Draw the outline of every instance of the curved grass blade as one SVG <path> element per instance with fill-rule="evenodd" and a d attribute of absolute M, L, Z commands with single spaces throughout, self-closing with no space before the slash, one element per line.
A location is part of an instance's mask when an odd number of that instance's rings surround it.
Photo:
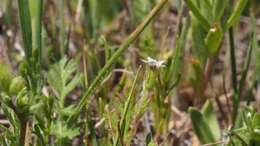
<path fill-rule="evenodd" d="M 211 25 L 210 24 L 208 20 L 204 17 L 196 6 L 192 1 L 193 0 L 185 0 L 187 4 L 192 12 L 192 13 L 196 18 L 198 21 L 206 31 L 209 30 Z"/>
<path fill-rule="evenodd" d="M 118 134 L 116 139 L 115 146 L 117 146 L 119 142 L 120 136 L 122 140 L 123 140 L 125 128 L 126 123 L 126 119 L 129 108 L 134 96 L 133 97 L 133 92 L 136 86 L 137 80 L 139 76 L 141 68 L 140 66 L 139 68 L 136 75 L 131 89 L 129 95 L 125 104 L 124 109 L 121 120 L 120 119 L 119 128 L 120 128 L 119 132 L 122 132 Z"/>
<path fill-rule="evenodd" d="M 225 28 L 228 29 L 236 23 L 239 19 L 239 18 L 241 15 L 244 9 L 245 8 L 248 1 L 249 0 L 239 0 L 239 1 L 236 6 L 233 12 L 229 18 L 226 23 Z"/>

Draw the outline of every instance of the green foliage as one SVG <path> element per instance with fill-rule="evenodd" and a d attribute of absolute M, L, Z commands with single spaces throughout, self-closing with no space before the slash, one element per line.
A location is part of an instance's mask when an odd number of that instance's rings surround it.
<path fill-rule="evenodd" d="M 240 16 L 241 16 L 242 12 L 244 9 L 248 1 L 249 0 L 239 0 L 237 3 L 237 4 L 234 10 L 229 18 L 226 23 L 225 28 L 226 29 L 228 29 L 238 21 Z"/>
<path fill-rule="evenodd" d="M 188 79 L 189 83 L 193 86 L 198 93 L 201 93 L 204 85 L 203 84 L 203 68 L 201 62 L 199 60 L 193 59 L 191 62 L 190 67 L 189 65 L 188 75 Z"/>
<path fill-rule="evenodd" d="M 199 9 L 198 5 L 197 5 L 191 0 L 187 0 L 185 1 L 191 10 L 193 15 L 194 15 L 200 24 L 206 31 L 209 30 L 209 29 L 211 26 L 210 22 L 205 18 Z M 209 13 L 208 11 L 207 13 Z"/>
<path fill-rule="evenodd" d="M 139 69 L 134 80 L 133 85 L 130 92 L 126 102 L 124 108 L 121 119 L 119 125 L 118 131 L 118 135 L 117 137 L 114 145 L 117 146 L 119 143 L 120 138 L 123 142 L 124 141 L 124 137 L 126 126 L 126 118 L 129 111 L 130 105 L 133 101 L 133 95 L 134 89 L 136 85 L 137 81 L 141 68 L 139 68 Z M 122 143 L 121 143 L 122 145 L 124 144 Z"/>
<path fill-rule="evenodd" d="M 88 0 L 90 1 L 85 1 L 83 2 L 85 22 L 87 29 L 87 34 L 90 40 L 95 40 L 97 36 L 97 31 L 104 28 L 107 24 L 108 25 L 115 16 L 116 13 L 118 13 L 122 6 L 123 2 L 119 0 L 114 0 L 113 3 L 108 3 L 104 0 Z"/>
<path fill-rule="evenodd" d="M 12 95 L 17 95 L 24 87 L 25 89 L 25 84 L 24 79 L 20 76 L 13 78 L 11 83 L 9 87 L 9 94 Z"/>
<path fill-rule="evenodd" d="M 11 84 L 13 78 L 13 74 L 11 69 L 8 65 L 1 62 L 0 63 L 0 92 L 4 92 L 7 93 L 9 92 L 9 88 Z"/>
<path fill-rule="evenodd" d="M 32 34 L 31 19 L 29 7 L 29 3 L 28 0 L 18 0 L 19 11 L 20 19 L 20 23 L 22 32 L 23 40 L 23 44 L 27 60 L 28 62 L 30 57 L 31 59 L 32 55 Z"/>
<path fill-rule="evenodd" d="M 214 113 L 213 108 L 211 101 L 208 101 L 203 107 L 202 112 L 201 112 L 194 108 L 190 108 L 189 111 L 190 114 L 193 127 L 193 129 L 201 144 L 213 143 L 219 141 L 220 139 L 220 129 L 218 124 L 217 119 Z"/>
<path fill-rule="evenodd" d="M 245 107 L 241 113 L 240 119 L 241 123 L 235 127 L 236 128 L 232 130 L 227 132 L 227 136 L 228 135 L 230 140 L 229 144 L 231 144 L 231 142 L 237 145 L 241 145 L 254 146 L 258 144 L 259 144 L 260 139 L 260 135 L 259 131 L 260 125 L 259 120 L 260 122 L 260 115 L 255 110 L 250 107 Z"/>
<path fill-rule="evenodd" d="M 217 24 L 212 28 L 210 29 L 205 39 L 205 43 L 209 56 L 212 56 L 218 54 L 218 50 L 219 51 L 223 36 L 223 33 L 221 28 L 219 24 Z"/>
<path fill-rule="evenodd" d="M 204 105 L 201 111 L 202 114 L 205 118 L 209 124 L 210 130 L 213 131 L 213 132 L 215 139 L 220 139 L 221 133 L 217 118 L 215 114 L 215 112 L 213 106 L 212 101 L 208 100 Z"/>
<path fill-rule="evenodd" d="M 0 113 L 9 122 L 8 126 L 0 124 L 0 145 L 7 146 L 27 146 L 31 145 L 44 146 L 70 146 L 79 138 L 79 145 L 110 146 L 138 145 L 140 133 L 144 145 L 149 146 L 175 144 L 178 138 L 187 137 L 173 131 L 179 130 L 178 123 L 174 121 L 177 117 L 173 112 L 176 98 L 186 101 L 186 91 L 188 98 L 187 105 L 196 105 L 197 97 L 206 99 L 216 93 L 209 93 L 208 89 L 211 84 L 211 75 L 216 68 L 215 64 L 218 60 L 220 49 L 227 43 L 222 43 L 226 32 L 229 31 L 230 43 L 230 52 L 233 90 L 231 98 L 227 98 L 227 107 L 232 100 L 232 113 L 224 111 L 228 118 L 221 130 L 212 101 L 208 100 L 199 112 L 194 106 L 189 108 L 189 112 L 193 129 L 201 144 L 212 145 L 243 146 L 255 146 L 260 145 L 260 114 L 250 107 L 253 96 L 260 81 L 260 53 L 257 42 L 256 20 L 253 11 L 253 1 L 243 0 L 232 1 L 224 0 L 191 0 L 179 1 L 176 8 L 173 0 L 158 21 L 151 22 L 169 0 L 132 0 L 128 1 L 116 0 L 109 2 L 105 0 L 50 1 L 36 0 L 17 0 L 17 5 L 10 0 L 0 0 L 0 14 L 3 10 L 3 21 L 0 15 L 0 33 L 5 39 L 3 57 L 8 60 L 13 67 L 19 66 L 19 72 L 11 69 L 8 65 L 0 62 Z M 236 47 L 233 29 L 239 21 L 240 16 L 247 10 L 247 3 L 250 10 L 251 24 L 251 32 L 241 75 L 237 79 L 236 52 Z M 26 57 L 18 61 L 12 58 L 18 54 L 13 48 L 17 48 L 17 39 L 12 37 L 19 34 L 15 24 L 12 20 L 18 6 L 23 47 Z M 171 23 L 172 19 L 176 19 L 176 27 L 164 29 L 165 20 Z M 254 77 L 247 82 L 251 67 L 253 63 Z M 135 30 L 124 41 L 122 37 L 131 30 Z M 240 101 L 247 97 L 247 106 L 240 105 Z M 186 4 L 190 10 L 190 18 L 186 12 Z M 218 103 L 219 111 L 223 110 L 221 102 Z M 5 45 L 8 49 L 6 58 L 5 58 Z M 145 67 L 137 69 L 141 62 Z M 125 51 L 133 44 L 129 52 Z M 74 15 L 84 17 L 78 17 L 74 20 Z M 76 59 L 70 59 L 66 56 L 74 57 Z M 182 112 L 174 111 L 182 116 Z M 173 142 L 171 137 L 177 138 Z M 150 57 L 162 59 L 156 60 Z M 176 88 L 181 81 L 180 87 Z M 139 58 L 149 58 L 144 60 Z M 228 120 L 232 118 L 232 123 Z"/>
<path fill-rule="evenodd" d="M 1 108 L 3 111 L 3 112 L 8 119 L 10 123 L 11 127 L 10 128 L 6 128 L 4 125 L 0 124 L 0 128 L 3 133 L 1 134 L 3 134 L 0 138 L 0 144 L 4 146 L 15 145 L 19 145 L 19 121 L 17 117 L 13 111 L 13 110 L 9 108 L 9 107 L 4 104 L 1 104 Z"/>
<path fill-rule="evenodd" d="M 73 128 L 75 129 L 68 128 L 66 124 L 61 122 L 62 121 L 58 121 L 53 123 L 52 122 L 50 129 L 50 134 L 52 134 L 56 136 L 57 136 L 58 139 L 67 138 L 71 139 L 76 136 L 79 135 L 80 131 L 79 132 L 79 128 Z"/>
<path fill-rule="evenodd" d="M 225 12 L 226 5 L 227 7 L 228 0 L 224 0 L 220 1 L 219 0 L 215 0 L 213 3 L 213 12 L 214 20 L 218 22 L 223 17 L 223 13 Z"/>
<path fill-rule="evenodd" d="M 165 4 L 168 1 L 166 0 L 162 0 L 161 2 L 157 4 L 157 5 L 146 18 L 136 29 L 133 33 L 129 35 L 129 36 L 123 43 L 114 53 L 111 57 L 106 63 L 102 69 L 100 70 L 98 74 L 85 93 L 83 97 L 80 101 L 76 109 L 77 112 L 79 112 L 87 102 L 88 97 L 94 92 L 95 88 L 99 85 L 101 80 L 103 79 L 114 62 L 130 45 L 130 44 L 134 42 L 137 38 L 144 30 L 155 16 L 159 11 Z"/>
<path fill-rule="evenodd" d="M 61 102 L 64 102 L 66 96 L 78 85 L 82 78 L 78 70 L 78 67 L 75 61 L 71 60 L 69 60 L 65 57 L 59 61 L 59 63 L 54 64 L 52 68 L 49 71 L 47 75 L 47 79 L 49 83 L 53 88 L 59 95 L 58 97 L 61 99 Z M 71 76 L 75 73 L 74 77 L 72 79 Z"/>

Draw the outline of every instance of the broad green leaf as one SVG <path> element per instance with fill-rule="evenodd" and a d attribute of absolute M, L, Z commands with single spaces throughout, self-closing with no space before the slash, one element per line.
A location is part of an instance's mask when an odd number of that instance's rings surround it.
<path fill-rule="evenodd" d="M 193 129 L 193 130 L 198 138 L 201 144 L 205 144 L 215 142 L 219 140 L 218 138 L 217 140 L 214 134 L 215 131 L 212 131 L 206 118 L 196 109 L 191 107 L 189 110 L 189 111 L 191 118 Z"/>
<path fill-rule="evenodd" d="M 205 39 L 205 44 L 207 48 L 207 50 L 210 56 L 216 56 L 218 54 L 219 50 L 223 37 L 223 33 L 221 28 L 219 24 L 217 24 L 212 28 L 210 29 Z"/>
<path fill-rule="evenodd" d="M 208 54 L 207 51 L 206 45 L 204 40 L 207 34 L 208 30 L 206 32 L 198 22 L 197 20 L 193 15 L 192 20 L 191 26 L 192 48 L 192 54 L 195 56 L 200 60 L 200 62 L 204 64 L 206 62 L 207 54 Z"/>
<path fill-rule="evenodd" d="M 208 124 L 211 131 L 213 131 L 213 132 L 215 139 L 219 140 L 221 135 L 220 129 L 217 119 L 216 115 L 215 115 L 212 103 L 209 99 L 204 105 L 202 109 L 202 113 L 206 120 Z"/>

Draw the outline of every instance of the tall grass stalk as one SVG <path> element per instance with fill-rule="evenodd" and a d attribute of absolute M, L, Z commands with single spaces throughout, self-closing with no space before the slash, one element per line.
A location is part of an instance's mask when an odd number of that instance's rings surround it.
<path fill-rule="evenodd" d="M 78 105 L 75 110 L 76 112 L 76 114 L 78 114 L 82 108 L 86 105 L 88 101 L 88 97 L 93 93 L 98 85 L 100 85 L 101 80 L 105 77 L 106 73 L 108 72 L 110 68 L 115 62 L 118 58 L 138 37 L 144 30 L 153 19 L 168 1 L 169 0 L 161 0 L 152 10 L 144 20 L 128 37 L 123 43 L 115 52 L 111 57 L 100 71 L 94 80 L 90 85 L 88 89 L 81 99 Z M 68 119 L 71 120 L 72 120 L 72 116 Z"/>
<path fill-rule="evenodd" d="M 209 21 L 203 16 L 199 9 L 194 3 L 192 0 L 185 0 L 185 1 L 189 7 L 193 14 L 198 20 L 202 27 L 207 31 L 210 29 L 211 25 Z"/>
<path fill-rule="evenodd" d="M 36 5 L 36 11 L 37 15 L 36 13 L 35 24 L 35 40 L 34 44 L 36 51 L 37 49 L 38 55 L 38 63 L 41 63 L 42 53 L 42 21 L 43 5 L 43 0 L 36 0 L 37 4 Z"/>
<path fill-rule="evenodd" d="M 230 59 L 232 75 L 232 79 L 233 93 L 234 91 L 232 98 L 233 107 L 232 118 L 232 122 L 234 126 L 234 122 L 235 123 L 238 111 L 240 100 L 241 97 L 240 96 L 237 77 L 237 70 L 236 59 L 234 34 L 233 29 L 233 25 L 235 25 L 244 9 L 248 1 L 249 0 L 239 0 L 237 3 L 235 8 L 233 12 L 231 14 L 231 10 L 232 2 L 229 3 L 229 10 L 228 10 L 231 15 L 227 21 L 225 25 L 225 29 L 228 29 L 229 38 L 230 46 Z M 247 74 L 247 70 L 246 72 L 245 70 L 240 81 L 240 87 L 242 83 L 243 84 L 244 81 L 243 81 Z M 248 69 L 246 64 L 245 69 Z M 249 58 L 250 59 L 251 59 L 250 55 Z M 252 51 L 248 52 L 251 53 L 251 52 Z"/>
<path fill-rule="evenodd" d="M 36 92 L 41 90 L 39 88 L 39 77 L 40 76 L 36 75 L 40 73 L 41 47 L 41 28 L 42 24 L 41 21 L 43 0 L 37 0 L 37 4 L 36 7 L 37 9 L 36 13 L 35 28 L 35 42 L 34 46 L 36 51 L 35 52 L 37 53 L 33 53 L 32 30 L 32 24 L 30 12 L 29 7 L 29 1 L 27 0 L 18 0 L 19 13 L 20 19 L 21 30 L 22 30 L 23 45 L 25 53 L 26 64 L 27 64 L 24 69 L 29 73 L 24 75 L 29 79 L 29 83 L 27 84 L 28 88 L 28 90 L 32 90 L 29 92 L 32 92 L 32 96 L 34 96 L 40 92 Z M 19 111 L 17 113 L 18 118 L 20 122 L 20 139 L 19 141 L 21 146 L 29 146 L 30 135 L 30 131 L 28 113 L 24 113 Z"/>
<path fill-rule="evenodd" d="M 126 102 L 124 108 L 124 112 L 123 110 L 122 116 L 120 121 L 119 126 L 120 129 L 118 130 L 119 132 L 117 136 L 116 140 L 114 144 L 114 146 L 118 146 L 119 142 L 119 139 L 122 139 L 123 141 L 125 129 L 126 119 L 127 115 L 129 111 L 129 107 L 133 100 L 133 92 L 136 86 L 137 80 L 138 79 L 141 68 L 140 66 L 135 77 L 131 90 L 129 94 Z M 122 145 L 124 145 L 123 143 Z"/>
<path fill-rule="evenodd" d="M 26 58 L 29 63 L 29 61 L 32 55 L 32 35 L 31 18 L 29 8 L 29 4 L 28 0 L 18 0 L 19 13 L 20 19 L 20 23 L 22 34 L 23 41 L 23 45 L 25 53 Z"/>
<path fill-rule="evenodd" d="M 32 55 L 32 35 L 31 18 L 29 8 L 29 4 L 28 0 L 18 0 L 19 13 L 20 19 L 20 23 L 22 32 L 23 44 L 26 59 L 27 63 L 31 66 L 32 65 L 31 61 Z M 18 117 L 20 121 L 20 138 L 19 142 L 21 146 L 29 146 L 28 140 L 30 136 L 29 134 L 28 136 L 28 120 L 26 116 L 21 116 L 23 115 L 18 114 Z"/>
<path fill-rule="evenodd" d="M 237 77 L 236 79 L 237 72 L 236 61 L 235 50 L 234 35 L 233 31 L 233 27 L 232 26 L 229 30 L 229 34 L 230 48 L 230 59 L 232 74 L 232 84 L 234 92 L 237 93 Z"/>
<path fill-rule="evenodd" d="M 35 71 L 35 75 L 34 79 L 36 80 L 35 86 L 36 84 L 36 94 L 40 94 L 41 93 L 42 75 L 41 71 L 42 59 L 42 22 L 43 4 L 43 0 L 35 0 L 36 2 L 36 8 L 35 23 L 34 28 L 35 26 L 34 38 L 35 36 L 34 43 L 35 51 L 37 52 L 36 55 L 38 56 L 34 56 L 36 61 L 35 63 L 34 61 Z"/>

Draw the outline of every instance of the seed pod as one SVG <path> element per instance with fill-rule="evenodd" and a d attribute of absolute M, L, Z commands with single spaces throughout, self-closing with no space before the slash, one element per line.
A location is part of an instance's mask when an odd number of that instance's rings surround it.
<path fill-rule="evenodd" d="M 9 87 L 11 83 L 13 76 L 11 69 L 8 65 L 5 64 L 0 61 L 0 92 L 5 92 L 6 94 L 9 90 Z"/>
<path fill-rule="evenodd" d="M 9 88 L 9 94 L 11 95 L 15 95 L 19 93 L 25 86 L 23 78 L 20 76 L 13 78 L 11 84 Z"/>

